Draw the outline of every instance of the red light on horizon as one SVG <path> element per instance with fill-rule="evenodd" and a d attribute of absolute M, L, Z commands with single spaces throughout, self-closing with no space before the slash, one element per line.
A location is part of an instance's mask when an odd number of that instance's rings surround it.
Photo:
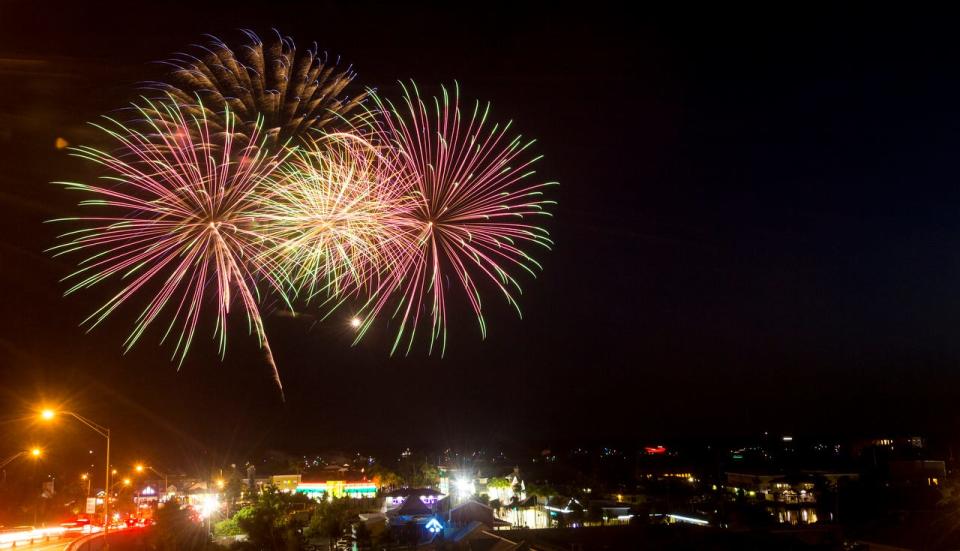
<path fill-rule="evenodd" d="M 650 455 L 659 454 L 665 454 L 668 449 L 663 446 L 658 446 L 654 447 L 646 447 L 644 448 L 647 454 L 652 454 Z"/>

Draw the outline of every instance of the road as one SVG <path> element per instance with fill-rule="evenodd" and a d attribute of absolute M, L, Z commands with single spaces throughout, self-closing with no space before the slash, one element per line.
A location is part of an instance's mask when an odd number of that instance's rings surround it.
<path fill-rule="evenodd" d="M 18 551 L 26 550 L 35 551 L 63 551 L 76 537 L 66 536 L 63 538 L 55 541 L 45 542 L 39 542 L 31 545 L 29 544 L 17 544 L 15 549 Z M 9 543 L 8 544 L 0 545 L 0 549 L 10 549 Z"/>

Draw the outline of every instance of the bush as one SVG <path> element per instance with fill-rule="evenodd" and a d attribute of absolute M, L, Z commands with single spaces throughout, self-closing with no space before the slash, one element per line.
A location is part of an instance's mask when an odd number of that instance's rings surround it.
<path fill-rule="evenodd" d="M 232 518 L 226 519 L 216 523 L 214 526 L 214 535 L 217 537 L 230 537 L 244 534 L 237 520 L 236 515 Z"/>

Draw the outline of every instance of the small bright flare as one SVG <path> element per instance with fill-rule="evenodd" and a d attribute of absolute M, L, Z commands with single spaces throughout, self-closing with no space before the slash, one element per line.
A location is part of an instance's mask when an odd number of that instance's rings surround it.
<path fill-rule="evenodd" d="M 136 464 L 134 468 L 137 473 L 142 473 L 144 470 L 144 466 L 140 464 Z"/>
<path fill-rule="evenodd" d="M 131 484 L 131 480 L 128 478 L 124 478 L 123 480 L 123 484 L 124 486 L 128 486 Z"/>
<path fill-rule="evenodd" d="M 43 409 L 40 414 L 41 419 L 46 420 L 51 420 L 56 416 L 56 412 L 54 410 L 50 409 Z"/>
<path fill-rule="evenodd" d="M 36 458 L 41 456 L 43 451 L 39 448 L 35 447 L 30 450 L 31 455 Z"/>
<path fill-rule="evenodd" d="M 362 322 L 361 321 L 359 317 L 353 317 L 350 321 L 350 323 L 351 327 L 355 328 L 355 329 L 360 327 Z"/>

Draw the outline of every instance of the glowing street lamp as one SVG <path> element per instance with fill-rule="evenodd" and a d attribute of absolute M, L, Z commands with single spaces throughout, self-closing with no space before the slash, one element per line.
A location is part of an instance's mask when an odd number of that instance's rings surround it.
<path fill-rule="evenodd" d="M 111 437 L 110 429 L 96 423 L 72 411 L 58 411 L 48 408 L 44 408 L 38 413 L 41 420 L 49 422 L 54 420 L 57 415 L 68 415 L 79 421 L 106 439 L 105 474 L 105 492 L 109 495 L 111 471 L 110 466 L 110 451 Z M 109 496 L 105 494 L 104 505 L 104 535 L 105 541 L 109 528 Z"/>
<path fill-rule="evenodd" d="M 138 464 L 136 465 L 135 465 L 134 469 L 138 474 L 144 472 L 144 467 L 142 464 Z"/>
<path fill-rule="evenodd" d="M 38 447 L 34 447 L 27 450 L 24 450 L 4 459 L 0 464 L 0 468 L 6 467 L 9 464 L 20 457 L 25 455 L 29 455 L 34 458 L 37 459 L 42 456 L 43 450 Z"/>
<path fill-rule="evenodd" d="M 38 459 L 42 454 L 42 449 L 35 447 L 30 449 L 21 451 L 0 461 L 0 470 L 2 470 L 2 482 L 6 483 L 6 466 L 20 457 L 27 455 L 29 455 L 35 459 Z"/>

